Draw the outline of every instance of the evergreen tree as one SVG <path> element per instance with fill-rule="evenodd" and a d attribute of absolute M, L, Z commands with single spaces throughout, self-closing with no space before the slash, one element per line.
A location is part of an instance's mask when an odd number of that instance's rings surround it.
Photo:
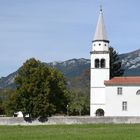
<path fill-rule="evenodd" d="M 15 81 L 17 85 L 16 91 L 14 95 L 12 97 L 13 105 L 10 106 L 14 106 L 14 111 L 22 111 L 24 115 L 29 114 L 30 118 L 41 117 L 46 117 L 56 113 L 64 113 L 66 112 L 67 100 L 67 96 L 66 83 L 64 78 L 62 74 L 56 70 L 48 67 L 39 61 L 38 61 L 33 58 L 28 60 L 27 60 L 19 70 L 16 78 Z"/>
<path fill-rule="evenodd" d="M 115 48 L 111 47 L 109 48 L 110 52 L 110 79 L 116 76 L 122 76 L 124 73 L 124 69 L 122 67 L 122 61 L 121 63 L 118 53 L 113 49 Z"/>

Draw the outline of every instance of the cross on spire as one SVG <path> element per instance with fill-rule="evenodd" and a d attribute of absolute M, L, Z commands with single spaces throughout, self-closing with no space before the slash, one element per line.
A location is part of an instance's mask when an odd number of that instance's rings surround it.
<path fill-rule="evenodd" d="M 100 12 L 102 12 L 102 5 L 100 5 Z"/>

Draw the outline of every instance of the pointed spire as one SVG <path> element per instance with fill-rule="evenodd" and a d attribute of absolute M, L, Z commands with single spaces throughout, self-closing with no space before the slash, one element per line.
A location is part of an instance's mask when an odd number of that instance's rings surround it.
<path fill-rule="evenodd" d="M 93 39 L 93 43 L 95 41 L 105 41 L 109 42 L 109 39 L 108 41 L 107 36 L 104 23 L 103 13 L 102 6 L 100 6 L 100 12 L 97 25 L 95 34 Z"/>

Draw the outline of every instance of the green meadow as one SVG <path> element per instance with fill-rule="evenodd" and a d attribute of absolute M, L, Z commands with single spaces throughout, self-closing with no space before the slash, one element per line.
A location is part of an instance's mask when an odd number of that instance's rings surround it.
<path fill-rule="evenodd" d="M 132 124 L 128 125 L 127 124 L 123 125 L 124 124 L 119 125 L 107 124 L 91 124 L 89 125 L 59 125 L 33 126 L 0 126 L 0 140 L 140 140 L 140 125 L 136 125 Z"/>

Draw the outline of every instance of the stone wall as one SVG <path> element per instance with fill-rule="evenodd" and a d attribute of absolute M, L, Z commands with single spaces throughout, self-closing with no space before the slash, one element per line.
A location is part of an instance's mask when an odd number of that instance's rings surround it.
<path fill-rule="evenodd" d="M 57 117 L 50 117 L 46 119 L 38 120 L 39 119 L 33 120 L 25 120 L 22 118 L 6 117 L 0 117 L 0 125 L 44 125 L 61 124 L 98 124 L 100 123 L 105 124 L 109 123 L 120 124 L 127 124 L 136 123 L 140 123 L 140 117 L 91 117 L 87 116 L 81 117 L 76 116 L 70 117 L 66 117 L 61 116 Z"/>

